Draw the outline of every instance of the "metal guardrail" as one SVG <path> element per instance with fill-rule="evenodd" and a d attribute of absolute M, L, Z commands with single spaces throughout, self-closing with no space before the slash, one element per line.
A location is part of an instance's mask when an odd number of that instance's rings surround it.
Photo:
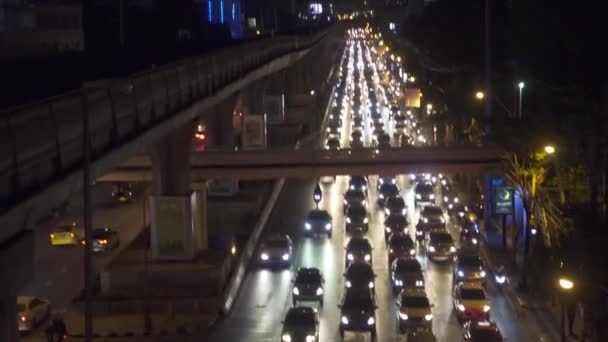
<path fill-rule="evenodd" d="M 323 31 L 308 35 L 274 37 L 227 48 L 211 55 L 183 60 L 167 66 L 134 74 L 120 80 L 77 90 L 33 104 L 11 109 L 0 114 L 0 210 L 4 211 L 33 192 L 81 167 L 83 158 L 82 137 L 84 113 L 88 111 L 91 150 L 93 159 L 131 140 L 169 117 L 174 113 L 189 106 L 196 101 L 214 94 L 224 87 L 278 57 L 310 47 L 323 38 L 327 32 Z"/>

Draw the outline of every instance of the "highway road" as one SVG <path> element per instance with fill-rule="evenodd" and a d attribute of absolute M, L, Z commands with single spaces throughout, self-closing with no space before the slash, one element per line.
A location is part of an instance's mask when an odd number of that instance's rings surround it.
<path fill-rule="evenodd" d="M 317 267 L 322 271 L 326 279 L 324 291 L 324 306 L 320 311 L 320 341 L 339 341 L 339 303 L 344 290 L 343 278 L 345 253 L 344 248 L 350 236 L 345 231 L 345 220 L 342 210 L 343 195 L 347 190 L 348 178 L 340 175 L 334 183 L 322 185 L 323 197 L 320 207 L 329 211 L 333 218 L 334 231 L 331 240 L 325 237 L 303 238 L 305 216 L 314 205 L 312 198 L 315 180 L 291 180 L 287 182 L 267 225 L 265 234 L 285 233 L 290 235 L 294 241 L 294 256 L 292 266 L 287 269 L 264 269 L 253 266 L 246 279 L 231 313 L 219 323 L 210 336 L 209 341 L 280 341 L 282 326 L 281 321 L 291 305 L 292 280 L 298 267 Z M 376 313 L 378 341 L 401 341 L 406 338 L 398 332 L 395 299 L 391 289 L 386 244 L 384 240 L 384 213 L 375 205 L 377 177 L 372 175 L 370 179 L 368 203 L 370 227 L 366 235 L 373 243 L 373 268 L 376 274 L 376 301 L 379 308 Z M 452 292 L 452 262 L 432 262 L 426 258 L 423 247 L 418 246 L 417 257 L 423 267 L 427 295 L 433 306 L 433 331 L 439 341 L 462 341 L 462 330 L 453 311 Z M 510 301 L 489 281 L 488 294 L 491 298 L 491 320 L 495 321 L 507 341 L 539 341 L 539 332 L 518 318 Z M 414 239 L 415 226 L 420 214 L 420 208 L 414 208 L 413 186 L 405 175 L 399 175 L 397 179 L 403 196 L 408 204 L 409 231 Z M 349 146 L 351 107 L 346 105 L 347 114 L 344 119 L 341 137 L 342 146 Z M 344 341 L 370 341 L 370 334 L 354 334 L 346 332 Z M 458 242 L 458 235 L 453 223 L 448 221 L 448 230 Z M 365 142 L 369 144 L 369 131 L 365 130 Z M 437 198 L 443 198 L 438 191 Z"/>

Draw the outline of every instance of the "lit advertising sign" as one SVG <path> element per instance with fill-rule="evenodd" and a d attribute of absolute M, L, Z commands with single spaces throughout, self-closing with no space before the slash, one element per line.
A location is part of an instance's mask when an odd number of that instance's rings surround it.
<path fill-rule="evenodd" d="M 499 215 L 508 215 L 513 214 L 514 200 L 514 193 L 512 187 L 506 186 L 495 186 L 493 193 L 493 204 L 494 214 Z"/>
<path fill-rule="evenodd" d="M 421 92 L 419 88 L 409 87 L 405 89 L 405 107 L 414 108 L 420 108 L 420 96 Z"/>
<path fill-rule="evenodd" d="M 310 14 L 317 15 L 319 15 L 323 13 L 322 3 L 310 3 L 309 8 L 309 10 Z"/>

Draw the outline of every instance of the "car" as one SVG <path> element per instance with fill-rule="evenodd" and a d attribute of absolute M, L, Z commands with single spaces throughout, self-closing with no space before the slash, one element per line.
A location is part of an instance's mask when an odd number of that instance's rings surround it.
<path fill-rule="evenodd" d="M 312 307 L 293 307 L 288 310 L 284 319 L 282 322 L 283 326 L 281 334 L 281 342 L 294 342 L 299 341 L 304 342 L 319 341 L 319 321 L 317 312 Z"/>
<path fill-rule="evenodd" d="M 49 236 L 49 241 L 52 246 L 77 245 L 84 235 L 82 228 L 76 225 L 76 222 L 71 224 L 63 224 L 52 227 Z"/>
<path fill-rule="evenodd" d="M 366 262 L 352 262 L 346 269 L 344 274 L 345 280 L 345 288 L 350 289 L 350 288 L 359 289 L 370 289 L 375 293 L 375 279 L 376 275 L 373 271 L 371 264 Z"/>
<path fill-rule="evenodd" d="M 486 321 L 468 321 L 463 324 L 463 342 L 500 342 L 504 341 L 504 340 L 496 324 L 492 322 Z"/>
<path fill-rule="evenodd" d="M 49 302 L 45 300 L 29 296 L 17 296 L 17 312 L 18 328 L 19 332 L 28 332 L 33 330 L 47 319 L 51 313 L 51 306 Z"/>
<path fill-rule="evenodd" d="M 332 238 L 332 218 L 328 211 L 319 209 L 312 209 L 308 214 L 305 221 L 304 225 L 305 231 L 305 235 L 310 236 L 317 234 L 327 234 L 328 238 Z"/>
<path fill-rule="evenodd" d="M 117 232 L 109 228 L 94 228 L 92 231 L 92 252 L 100 252 L 109 251 L 119 246 L 120 242 L 120 238 Z M 86 240 L 81 238 L 81 244 L 86 246 Z"/>
<path fill-rule="evenodd" d="M 113 185 L 112 198 L 121 203 L 124 203 L 129 202 L 134 199 L 134 194 L 131 187 L 130 183 L 126 183 L 123 182 L 119 183 L 114 183 Z"/>
<path fill-rule="evenodd" d="M 376 147 L 377 147 L 378 151 L 377 149 L 376 153 L 379 153 L 380 150 L 388 150 L 392 148 L 390 142 L 382 141 L 378 143 Z"/>
<path fill-rule="evenodd" d="M 415 258 L 415 244 L 411 237 L 406 233 L 402 232 L 398 232 L 389 236 L 387 243 L 388 247 L 388 265 L 390 266 L 393 260 L 399 258 L 404 259 L 411 258 Z"/>
<path fill-rule="evenodd" d="M 437 340 L 432 331 L 409 331 L 406 335 L 406 341 L 409 342 L 436 342 Z"/>
<path fill-rule="evenodd" d="M 353 206 L 363 206 L 363 207 L 367 206 L 367 199 L 366 192 L 360 189 L 354 189 L 356 190 L 348 189 L 344 195 L 343 210 L 345 214 L 348 207 Z"/>
<path fill-rule="evenodd" d="M 353 262 L 364 262 L 372 264 L 372 252 L 373 248 L 370 240 L 364 237 L 356 236 L 350 239 L 345 248 L 345 265 L 347 268 L 349 264 Z"/>
<path fill-rule="evenodd" d="M 443 230 L 437 230 L 435 231 L 428 231 L 426 238 L 426 248 L 427 256 L 432 260 L 452 260 L 453 256 L 456 251 L 453 240 L 451 236 L 447 231 Z"/>
<path fill-rule="evenodd" d="M 298 301 L 318 301 L 320 306 L 323 306 L 324 280 L 322 273 L 318 268 L 300 268 L 297 272 L 296 276 L 293 282 L 292 299 L 293 306 L 296 306 Z"/>
<path fill-rule="evenodd" d="M 404 198 L 399 195 L 392 195 L 387 198 L 384 206 L 384 210 L 386 215 L 406 215 L 407 213 L 406 204 Z"/>
<path fill-rule="evenodd" d="M 385 143 L 390 145 L 391 139 L 389 134 L 384 132 L 379 134 L 378 135 L 376 140 L 378 144 L 379 145 Z"/>
<path fill-rule="evenodd" d="M 391 270 L 391 279 L 393 292 L 397 293 L 402 289 L 424 288 L 424 280 L 422 267 L 419 261 L 413 257 L 409 259 L 396 259 L 392 262 L 390 270 Z"/>
<path fill-rule="evenodd" d="M 370 332 L 372 341 L 376 341 L 377 337 L 376 332 L 376 325 L 375 312 L 377 308 L 372 292 L 370 290 L 348 289 L 345 293 L 339 306 L 340 310 L 340 323 L 339 330 L 342 340 L 346 331 L 363 332 Z"/>
<path fill-rule="evenodd" d="M 351 143 L 354 142 L 362 142 L 363 140 L 363 135 L 361 131 L 359 130 L 353 130 L 351 134 L 350 139 L 349 139 Z"/>
<path fill-rule="evenodd" d="M 358 230 L 367 232 L 369 228 L 369 220 L 367 211 L 365 207 L 360 205 L 354 205 L 348 207 L 346 211 L 346 220 L 345 218 L 346 225 L 345 227 L 347 232 L 354 230 Z"/>
<path fill-rule="evenodd" d="M 391 234 L 403 232 L 407 233 L 407 227 L 409 223 L 406 216 L 399 214 L 394 214 L 396 215 L 391 215 L 386 218 L 384 222 L 385 232 L 385 240 L 388 241 L 388 239 Z"/>
<path fill-rule="evenodd" d="M 386 183 L 388 184 L 392 184 L 397 185 L 397 177 L 388 175 L 378 176 L 377 186 L 377 190 L 379 190 L 382 185 Z"/>
<path fill-rule="evenodd" d="M 385 183 L 381 185 L 380 186 L 378 190 L 377 204 L 381 206 L 384 206 L 386 199 L 392 196 L 399 195 L 400 189 L 399 191 L 399 187 L 395 184 L 389 183 Z"/>
<path fill-rule="evenodd" d="M 281 265 L 290 266 L 293 252 L 293 243 L 290 237 L 285 234 L 279 234 L 277 235 L 271 235 L 265 239 L 261 246 L 260 257 L 260 263 L 263 265 Z"/>
<path fill-rule="evenodd" d="M 416 288 L 414 289 L 405 289 L 401 291 L 397 300 L 397 317 L 399 330 L 404 333 L 410 330 L 432 330 L 432 322 L 433 316 L 430 303 L 423 288 Z"/>
<path fill-rule="evenodd" d="M 360 117 L 355 117 L 357 118 L 353 118 L 352 123 L 353 134 L 356 131 L 360 132 L 362 130 L 363 126 L 363 119 Z"/>
<path fill-rule="evenodd" d="M 467 206 L 461 203 L 457 203 L 459 204 L 452 205 L 452 207 L 451 208 L 449 204 L 448 207 L 448 214 L 455 217 L 459 219 L 464 218 L 465 216 L 468 212 L 469 211 Z"/>
<path fill-rule="evenodd" d="M 328 126 L 337 127 L 341 127 L 343 126 L 343 122 L 340 116 L 338 115 L 337 115 L 332 118 L 330 115 L 330 119 L 328 123 Z"/>
<path fill-rule="evenodd" d="M 364 191 L 364 192 L 368 190 L 368 184 L 367 177 L 358 175 L 353 175 L 355 176 L 350 176 L 349 183 L 349 189 L 352 190 L 360 190 Z"/>
<path fill-rule="evenodd" d="M 194 135 L 194 147 L 196 151 L 200 152 L 205 151 L 207 143 L 207 138 L 206 125 L 203 123 L 199 122 L 196 127 L 196 129 Z"/>
<path fill-rule="evenodd" d="M 418 206 L 419 203 L 426 203 L 435 204 L 435 199 L 434 188 L 432 184 L 428 183 L 418 183 L 415 188 L 415 206 Z"/>
<path fill-rule="evenodd" d="M 443 212 L 441 208 L 433 205 L 429 205 L 424 207 L 421 211 L 421 218 L 424 224 L 430 227 L 436 226 L 440 226 L 445 227 L 446 221 Z"/>
<path fill-rule="evenodd" d="M 333 137 L 330 138 L 326 140 L 326 149 L 330 151 L 339 151 L 340 149 L 340 142 L 337 138 Z"/>
<path fill-rule="evenodd" d="M 350 141 L 350 146 L 351 150 L 359 149 L 363 149 L 365 147 L 362 139 L 355 139 Z"/>
<path fill-rule="evenodd" d="M 455 284 L 463 281 L 468 282 L 472 281 L 485 283 L 487 273 L 485 264 L 480 255 L 478 250 L 470 247 L 460 247 L 454 258 L 453 271 L 453 279 Z"/>
<path fill-rule="evenodd" d="M 453 306 L 457 317 L 460 322 L 469 321 L 481 321 L 489 319 L 490 311 L 490 303 L 485 291 L 480 283 L 465 282 L 454 285 L 453 302 L 454 302 Z"/>
<path fill-rule="evenodd" d="M 396 121 L 394 127 L 394 136 L 398 136 L 402 134 L 406 134 L 406 131 L 407 127 L 405 122 L 401 121 Z"/>
<path fill-rule="evenodd" d="M 335 137 L 339 138 L 341 131 L 341 126 L 328 126 L 326 130 L 327 134 L 331 137 Z"/>

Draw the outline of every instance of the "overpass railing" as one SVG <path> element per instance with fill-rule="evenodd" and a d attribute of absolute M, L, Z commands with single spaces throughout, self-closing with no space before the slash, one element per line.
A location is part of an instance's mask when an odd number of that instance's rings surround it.
<path fill-rule="evenodd" d="M 198 100 L 213 95 L 225 86 L 242 78 L 250 72 L 279 57 L 311 47 L 323 38 L 327 32 L 321 31 L 305 35 L 279 36 L 234 46 L 203 57 L 186 59 L 169 65 L 134 74 L 122 79 L 103 82 L 94 82 L 77 90 L 33 104 L 11 109 L 0 113 L 0 210 L 4 211 L 30 194 L 82 167 L 83 158 L 83 116 L 87 109 L 89 117 L 89 139 L 93 159 L 134 138 L 166 119 L 179 110 L 186 108 Z"/>

